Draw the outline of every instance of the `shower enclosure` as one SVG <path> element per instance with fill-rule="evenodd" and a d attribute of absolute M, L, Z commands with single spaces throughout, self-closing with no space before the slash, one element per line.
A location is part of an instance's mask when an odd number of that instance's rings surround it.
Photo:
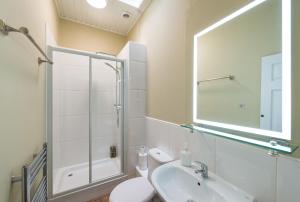
<path fill-rule="evenodd" d="M 124 61 L 112 56 L 96 54 L 54 47 L 49 47 L 48 52 L 49 56 L 55 64 L 47 66 L 47 136 L 49 148 L 48 162 L 50 197 L 62 195 L 70 192 L 77 191 L 85 187 L 106 182 L 121 177 L 125 175 L 124 129 L 125 125 L 124 114 L 126 107 L 125 90 L 124 83 L 126 70 Z"/>

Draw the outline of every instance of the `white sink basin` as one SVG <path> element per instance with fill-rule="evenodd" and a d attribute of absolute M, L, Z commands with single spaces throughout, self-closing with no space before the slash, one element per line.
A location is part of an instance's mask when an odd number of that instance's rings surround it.
<path fill-rule="evenodd" d="M 219 177 L 210 172 L 209 171 L 209 176 L 206 180 L 199 175 L 194 173 L 194 169 L 186 167 L 181 166 L 179 161 L 174 161 L 161 166 L 155 169 L 152 174 L 151 180 L 155 188 L 162 199 L 167 202 L 255 202 L 254 198 L 243 191 L 228 183 Z"/>

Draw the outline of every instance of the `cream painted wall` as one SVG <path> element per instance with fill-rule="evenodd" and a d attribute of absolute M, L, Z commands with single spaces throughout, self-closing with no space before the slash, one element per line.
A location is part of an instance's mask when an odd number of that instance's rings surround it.
<path fill-rule="evenodd" d="M 89 51 L 94 52 L 98 52 L 98 51 L 116 55 L 119 53 L 127 41 L 127 37 L 98 29 L 84 25 L 65 20 L 61 19 L 59 26 L 59 37 L 58 42 L 60 46 L 65 47 L 81 50 Z"/>
<path fill-rule="evenodd" d="M 192 85 L 193 35 L 226 16 L 250 2 L 252 0 L 227 0 L 223 1 L 215 0 L 166 0 L 162 1 L 158 0 L 153 0 L 153 2 L 133 29 L 129 35 L 129 40 L 136 41 L 143 43 L 147 46 L 148 54 L 148 96 L 147 100 L 148 104 L 148 116 L 176 123 L 192 122 Z M 293 77 L 292 85 L 293 87 L 293 121 L 292 126 L 293 134 L 293 143 L 300 145 L 300 103 L 300 91 L 295 87 L 300 85 L 300 81 L 296 80 L 297 75 L 300 75 L 300 69 L 295 67 L 300 66 L 300 58 L 296 57 L 300 51 L 300 37 L 295 37 L 300 35 L 300 1 L 292 0 L 293 4 Z M 299 149 L 295 156 L 300 156 Z"/>
<path fill-rule="evenodd" d="M 0 166 L 0 202 L 16 201 L 20 201 L 21 194 L 20 191 L 21 184 L 10 185 L 10 176 L 15 175 L 20 175 L 22 165 L 26 162 L 32 159 L 33 153 L 38 152 L 44 141 L 44 108 L 43 104 L 44 92 L 44 65 L 38 66 L 36 57 L 41 56 L 34 47 L 24 36 L 14 33 L 4 37 L 0 32 L 0 90 L 1 94 L 0 105 L 0 157 L 1 161 Z M 45 50 L 45 38 L 46 22 L 57 39 L 58 34 L 58 20 L 52 0 L 32 0 L 28 1 L 24 0 L 0 0 L 0 18 L 4 19 L 9 25 L 16 27 L 25 26 L 29 28 L 31 34 Z"/>
<path fill-rule="evenodd" d="M 261 72 L 261 58 L 273 54 L 281 53 L 281 0 L 271 0 L 247 12 L 247 13 L 199 38 L 198 39 L 198 50 L 200 50 L 198 56 L 198 80 L 202 80 L 227 75 L 234 75 L 235 79 L 233 81 L 223 80 L 201 83 L 198 87 L 198 118 L 201 119 L 239 125 L 258 128 L 260 127 Z"/>
<path fill-rule="evenodd" d="M 177 123 L 183 123 L 186 119 L 186 99 L 185 92 L 186 88 L 185 77 L 186 73 L 185 58 L 185 22 L 186 9 L 189 1 L 185 0 L 153 0 L 151 4 L 135 27 L 129 34 L 129 40 L 136 41 L 145 44 L 147 48 L 148 60 L 148 76 L 147 80 L 149 88 L 147 95 L 147 112 L 149 116 Z"/>

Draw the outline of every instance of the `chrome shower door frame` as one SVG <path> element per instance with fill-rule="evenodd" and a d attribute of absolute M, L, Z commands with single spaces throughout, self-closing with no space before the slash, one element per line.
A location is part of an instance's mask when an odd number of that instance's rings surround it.
<path fill-rule="evenodd" d="M 62 197 L 95 187 L 103 185 L 104 186 L 109 183 L 119 180 L 125 179 L 128 177 L 127 172 L 127 151 L 128 123 L 128 65 L 126 60 L 119 59 L 112 56 L 105 56 L 88 52 L 58 47 L 48 46 L 47 51 L 48 57 L 53 61 L 53 52 L 55 51 L 67 53 L 80 55 L 89 57 L 89 125 L 89 184 L 76 188 L 56 194 L 53 194 L 53 122 L 53 111 L 52 107 L 53 101 L 53 89 L 52 85 L 53 79 L 52 68 L 53 70 L 53 64 L 47 64 L 45 74 L 45 97 L 46 95 L 45 104 L 46 109 L 45 118 L 46 132 L 48 147 L 47 157 L 48 179 L 48 199 L 54 199 Z M 120 125 L 122 127 L 121 134 L 121 169 L 121 173 L 118 175 L 94 182 L 92 180 L 92 127 L 91 117 L 92 111 L 91 107 L 92 85 L 92 59 L 101 59 L 119 62 L 122 64 L 121 79 L 122 77 L 121 94 L 121 102 L 123 105 L 121 112 L 121 119 L 122 121 Z"/>

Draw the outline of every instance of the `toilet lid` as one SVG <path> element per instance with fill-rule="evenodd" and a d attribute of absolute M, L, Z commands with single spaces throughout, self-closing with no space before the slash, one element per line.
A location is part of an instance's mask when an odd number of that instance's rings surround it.
<path fill-rule="evenodd" d="M 146 202 L 153 198 L 153 197 L 155 193 L 154 189 L 147 179 L 143 177 L 137 177 L 123 182 L 114 188 L 110 195 L 110 202 Z"/>

